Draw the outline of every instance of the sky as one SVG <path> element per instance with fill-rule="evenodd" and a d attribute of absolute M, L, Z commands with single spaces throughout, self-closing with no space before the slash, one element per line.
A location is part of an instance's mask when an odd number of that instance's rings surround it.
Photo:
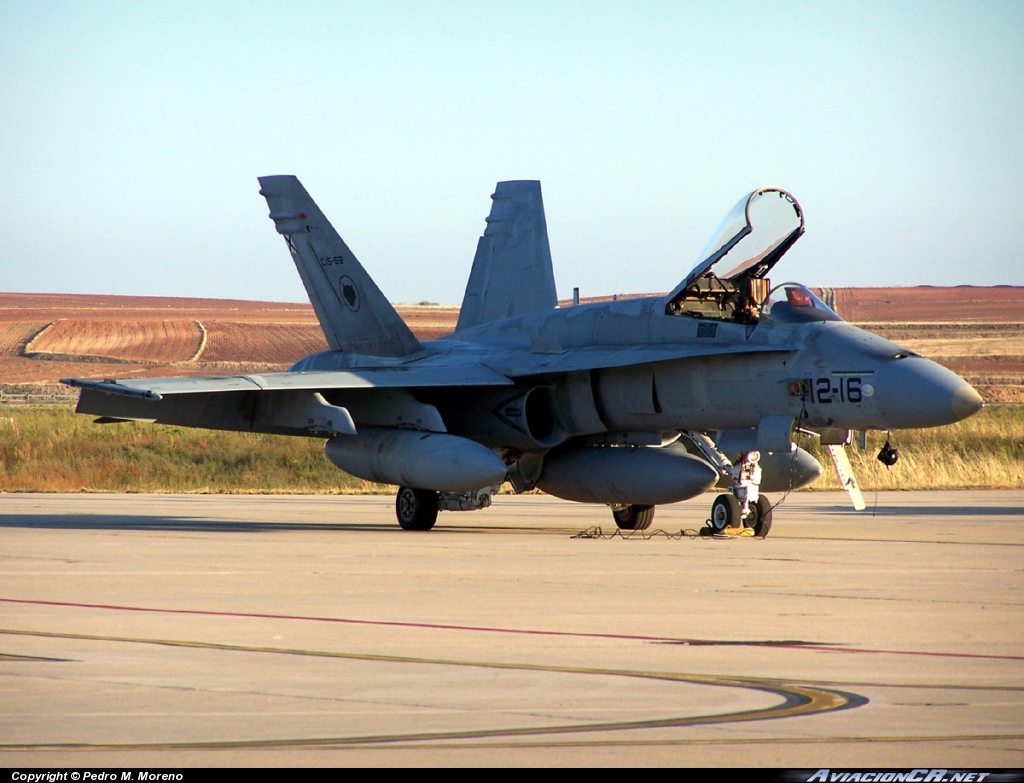
<path fill-rule="evenodd" d="M 459 303 L 497 180 L 540 179 L 559 296 L 668 291 L 687 274 L 704 244 L 738 198 L 769 184 L 789 190 L 803 205 L 808 230 L 771 275 L 816 286 L 1024 285 L 1024 222 L 1016 204 L 1024 174 L 1024 2 L 643 2 L 461 2 L 312 2 L 60 2 L 0 0 L 0 291 L 206 297 L 305 302 L 301 281 L 258 193 L 257 175 L 296 174 L 391 301 Z"/>

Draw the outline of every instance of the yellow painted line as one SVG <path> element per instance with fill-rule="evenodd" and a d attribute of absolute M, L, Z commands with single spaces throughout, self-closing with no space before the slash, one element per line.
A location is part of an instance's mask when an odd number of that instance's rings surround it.
<path fill-rule="evenodd" d="M 867 736 L 853 737 L 849 736 L 728 738 L 705 738 L 646 740 L 579 740 L 536 742 L 498 742 L 446 743 L 436 746 L 448 749 L 524 749 L 590 747 L 646 747 L 669 746 L 717 746 L 827 744 L 858 743 L 891 743 L 1024 740 L 1024 734 L 974 734 L 970 735 L 947 735 Z M 422 749 L 424 745 L 412 744 L 394 744 L 387 747 L 397 749 Z"/>
<path fill-rule="evenodd" d="M 29 750 L 223 749 L 346 746 L 407 742 L 426 742 L 644 729 L 670 728 L 772 719 L 832 711 L 850 705 L 851 699 L 844 693 L 797 682 L 721 675 L 707 675 L 483 661 L 475 661 L 225 644 L 194 641 L 61 633 L 0 628 L 0 634 L 89 641 L 158 645 L 179 648 L 301 656 L 380 662 L 484 668 L 490 669 L 637 678 L 761 691 L 781 697 L 784 702 L 778 706 L 720 714 L 643 720 L 531 727 L 514 727 L 484 730 L 448 731 L 324 738 L 303 738 L 255 741 L 237 740 L 202 742 L 119 744 L 60 743 L 0 745 L 0 751 Z"/>
<path fill-rule="evenodd" d="M 849 736 L 729 738 L 703 738 L 648 740 L 588 740 L 504 742 L 438 742 L 433 747 L 448 749 L 538 749 L 545 748 L 715 746 L 838 744 L 998 741 L 1024 740 L 1024 734 L 969 734 L 965 735 L 895 735 Z M 49 744 L 0 745 L 0 752 L 72 751 L 218 750 L 331 748 L 340 749 L 365 749 L 366 743 L 348 738 L 303 740 L 299 739 L 201 743 Z M 395 741 L 388 744 L 389 749 L 424 749 L 423 742 L 406 743 Z"/>

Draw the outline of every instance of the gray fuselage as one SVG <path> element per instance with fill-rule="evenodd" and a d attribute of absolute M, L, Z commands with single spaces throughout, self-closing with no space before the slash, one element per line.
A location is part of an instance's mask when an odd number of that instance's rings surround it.
<path fill-rule="evenodd" d="M 981 399 L 965 380 L 937 364 L 837 318 L 800 321 L 784 303 L 774 307 L 780 318 L 764 315 L 756 324 L 667 314 L 659 297 L 578 306 L 506 319 L 467 330 L 426 344 L 424 353 L 404 361 L 417 363 L 450 362 L 460 356 L 512 375 L 520 389 L 554 386 L 552 417 L 566 437 L 621 431 L 723 430 L 756 427 L 765 416 L 791 416 L 800 424 L 818 428 L 887 430 L 939 426 L 960 420 L 981 408 Z M 479 415 L 515 394 L 509 389 L 479 393 L 447 389 L 429 397 L 441 412 L 449 431 L 496 445 L 503 445 L 498 431 L 487 434 Z M 322 370 L 358 366 L 363 357 L 327 352 L 304 359 L 293 369 Z"/>

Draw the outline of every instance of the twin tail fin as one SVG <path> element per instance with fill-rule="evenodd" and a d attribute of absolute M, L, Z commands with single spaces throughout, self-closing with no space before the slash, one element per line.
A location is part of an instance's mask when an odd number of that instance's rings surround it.
<path fill-rule="evenodd" d="M 457 331 L 515 316 L 552 309 L 558 305 L 540 183 L 536 181 L 505 181 L 497 184 L 484 235 L 480 238 L 457 325 Z"/>
<path fill-rule="evenodd" d="M 266 198 L 277 232 L 283 235 L 330 347 L 345 352 L 381 356 L 404 357 L 420 351 L 422 346 L 294 175 L 260 177 L 261 194 Z"/>

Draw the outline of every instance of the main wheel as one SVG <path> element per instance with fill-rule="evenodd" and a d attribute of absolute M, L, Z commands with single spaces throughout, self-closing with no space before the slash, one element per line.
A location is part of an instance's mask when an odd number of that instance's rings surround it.
<path fill-rule="evenodd" d="M 631 531 L 648 529 L 652 523 L 655 509 L 653 505 L 630 505 L 612 511 L 617 527 L 621 530 Z"/>
<path fill-rule="evenodd" d="M 733 494 L 722 494 L 717 497 L 712 506 L 711 527 L 716 532 L 720 532 L 729 527 L 736 527 L 740 522 L 741 508 L 739 502 Z"/>
<path fill-rule="evenodd" d="M 763 496 L 759 496 L 753 511 L 754 520 L 753 529 L 755 536 L 766 537 L 771 528 L 773 512 L 771 504 L 769 500 Z"/>
<path fill-rule="evenodd" d="M 434 526 L 438 513 L 438 501 L 439 493 L 432 490 L 419 489 L 407 487 L 400 487 L 396 497 L 396 513 L 399 524 L 404 530 L 429 530 Z"/>

